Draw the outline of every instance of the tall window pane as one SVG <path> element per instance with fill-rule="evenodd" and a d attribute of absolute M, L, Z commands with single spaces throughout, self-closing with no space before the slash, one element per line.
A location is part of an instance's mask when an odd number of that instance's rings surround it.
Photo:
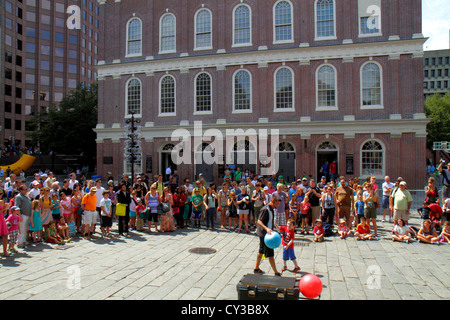
<path fill-rule="evenodd" d="M 196 79 L 196 112 L 207 112 L 211 111 L 212 100 L 211 89 L 211 79 L 209 75 L 205 73 L 201 73 Z"/>
<path fill-rule="evenodd" d="M 176 21 L 175 16 L 171 14 L 166 14 L 168 15 L 163 16 L 161 22 L 161 51 L 175 51 L 176 49 Z"/>
<path fill-rule="evenodd" d="M 334 29 L 334 4 L 333 0 L 318 0 L 316 6 L 316 10 L 317 18 L 316 16 L 317 24 L 317 37 L 330 37 L 335 36 Z"/>
<path fill-rule="evenodd" d="M 212 19 L 211 14 L 208 10 L 204 9 L 205 10 L 201 10 L 197 13 L 196 20 L 196 48 L 207 48 L 212 47 Z"/>
<path fill-rule="evenodd" d="M 362 88 L 363 106 L 382 105 L 381 96 L 381 73 L 380 68 L 377 64 L 373 63 L 368 63 L 363 67 L 362 74 Z"/>
<path fill-rule="evenodd" d="M 127 114 L 130 115 L 134 112 L 134 114 L 140 114 L 141 112 L 141 82 L 137 79 L 133 79 L 129 81 L 127 88 Z"/>
<path fill-rule="evenodd" d="M 363 145 L 361 155 L 362 159 L 361 160 L 362 170 L 361 174 L 364 176 L 384 176 L 383 159 L 384 153 L 382 145 L 376 141 L 369 141 Z"/>
<path fill-rule="evenodd" d="M 276 76 L 276 109 L 286 109 L 293 108 L 293 76 L 291 71 L 287 68 L 282 68 L 277 71 Z"/>
<path fill-rule="evenodd" d="M 281 1 L 276 5 L 275 10 L 275 41 L 285 41 L 292 40 L 292 9 L 290 4 L 286 1 Z"/>
<path fill-rule="evenodd" d="M 318 96 L 318 107 L 329 107 L 336 106 L 336 77 L 334 69 L 331 66 L 327 65 L 320 68 L 318 72 L 317 86 Z"/>
<path fill-rule="evenodd" d="M 130 55 L 137 55 L 141 54 L 142 50 L 142 24 L 140 20 L 136 18 L 133 19 L 128 22 L 128 28 L 127 32 L 128 32 L 127 54 Z"/>
<path fill-rule="evenodd" d="M 240 6 L 236 8 L 234 16 L 234 44 L 246 44 L 251 42 L 251 37 L 250 14 L 250 8 L 244 5 L 240 5 Z"/>
<path fill-rule="evenodd" d="M 174 113 L 175 111 L 175 81 L 173 77 L 171 76 L 166 76 L 161 80 L 160 89 L 160 113 Z"/>
<path fill-rule="evenodd" d="M 251 110 L 251 80 L 250 75 L 247 71 L 243 70 L 238 72 L 237 72 L 234 78 L 234 96 L 235 110 Z"/>

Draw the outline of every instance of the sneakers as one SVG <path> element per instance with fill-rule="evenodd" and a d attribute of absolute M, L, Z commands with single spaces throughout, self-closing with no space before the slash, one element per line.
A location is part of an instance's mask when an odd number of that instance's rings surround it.
<path fill-rule="evenodd" d="M 254 269 L 254 274 L 264 274 L 265 272 L 258 268 L 259 269 Z"/>

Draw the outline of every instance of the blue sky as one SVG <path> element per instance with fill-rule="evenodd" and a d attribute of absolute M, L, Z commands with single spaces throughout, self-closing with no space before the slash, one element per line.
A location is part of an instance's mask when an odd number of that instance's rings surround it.
<path fill-rule="evenodd" d="M 423 32 L 424 36 L 429 38 L 424 46 L 424 50 L 432 50 L 449 49 L 450 12 L 450 0 L 422 0 L 423 26 Z"/>

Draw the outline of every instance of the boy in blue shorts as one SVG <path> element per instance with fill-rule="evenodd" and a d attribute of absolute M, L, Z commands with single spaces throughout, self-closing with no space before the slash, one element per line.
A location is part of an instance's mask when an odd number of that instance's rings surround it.
<path fill-rule="evenodd" d="M 297 273 L 301 270 L 297 263 L 295 254 L 294 250 L 295 228 L 295 222 L 291 217 L 287 222 L 287 226 L 280 226 L 280 230 L 282 238 L 283 252 L 283 258 L 284 266 L 282 272 L 287 270 L 287 260 L 292 260 L 295 267 L 292 271 L 293 273 Z"/>

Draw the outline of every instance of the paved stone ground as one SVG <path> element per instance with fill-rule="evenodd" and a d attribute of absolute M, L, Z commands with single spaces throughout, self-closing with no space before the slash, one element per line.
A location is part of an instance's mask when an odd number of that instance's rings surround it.
<path fill-rule="evenodd" d="M 134 300 L 148 299 L 153 300 L 169 299 L 174 300 L 218 300 L 237 299 L 236 286 L 242 276 L 253 271 L 259 240 L 255 235 L 231 233 L 227 231 L 188 228 L 171 233 L 160 233 L 134 232 L 128 238 L 115 236 L 112 240 L 99 239 L 90 241 L 78 238 L 64 246 L 45 244 L 31 245 L 9 258 L 0 258 L 0 299 L 42 299 L 47 300 L 62 299 L 101 300 L 105 299 Z M 351 238 L 343 240 L 333 236 L 323 243 L 314 243 L 311 236 L 297 236 L 295 250 L 302 272 L 297 277 L 307 273 L 313 273 L 320 277 L 324 285 L 321 300 L 347 300 L 402 299 L 429 300 L 450 299 L 450 275 L 448 271 L 450 256 L 450 245 L 429 245 L 416 242 L 409 244 L 390 241 L 390 231 L 392 224 L 379 222 L 382 240 L 361 242 Z M 195 247 L 213 247 L 217 252 L 210 255 L 193 254 L 188 250 Z M 276 261 L 280 270 L 282 265 L 282 248 L 276 250 Z M 263 261 L 261 268 L 271 274 L 268 261 Z M 291 272 L 284 272 L 283 276 L 295 277 Z M 411 223 L 417 226 L 419 221 L 416 217 Z M 288 261 L 288 268 L 294 266 Z"/>

